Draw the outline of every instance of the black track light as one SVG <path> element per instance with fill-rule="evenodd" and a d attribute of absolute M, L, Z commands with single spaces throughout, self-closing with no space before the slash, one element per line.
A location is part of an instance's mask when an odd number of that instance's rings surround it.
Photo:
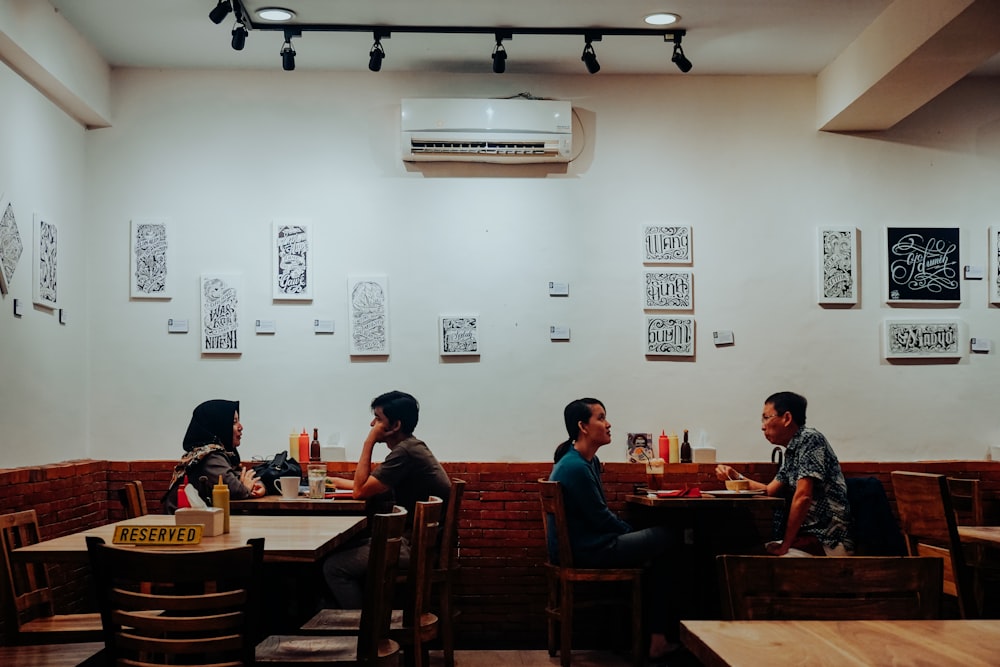
<path fill-rule="evenodd" d="M 232 31 L 232 38 L 231 45 L 234 50 L 240 51 L 244 49 L 248 34 L 248 30 L 242 22 L 237 22 Z"/>
<path fill-rule="evenodd" d="M 282 58 L 282 66 L 284 71 L 293 71 L 295 68 L 295 57 L 296 53 L 291 44 L 290 39 L 286 39 L 281 49 L 280 54 Z"/>
<path fill-rule="evenodd" d="M 219 0 L 218 4 L 209 12 L 209 17 L 212 22 L 216 24 L 220 24 L 232 10 L 232 6 L 230 0 Z"/>
<path fill-rule="evenodd" d="M 494 73 L 501 74 L 505 72 L 507 54 L 500 38 L 498 37 L 494 51 L 492 53 L 492 70 Z"/>
<path fill-rule="evenodd" d="M 371 72 L 379 72 L 382 66 L 382 62 L 386 55 L 382 45 L 380 39 L 376 39 L 369 53 L 369 63 L 368 67 Z"/>
<path fill-rule="evenodd" d="M 585 64 L 587 69 L 590 74 L 597 74 L 600 70 L 600 66 L 590 39 L 588 38 L 582 54 L 581 59 Z"/>
<path fill-rule="evenodd" d="M 671 60 L 683 74 L 690 71 L 693 66 L 690 60 L 686 58 L 680 43 L 680 38 L 678 37 L 674 44 L 673 53 Z"/>

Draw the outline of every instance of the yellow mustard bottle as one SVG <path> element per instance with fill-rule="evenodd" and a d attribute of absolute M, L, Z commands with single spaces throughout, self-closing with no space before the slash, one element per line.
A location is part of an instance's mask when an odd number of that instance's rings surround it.
<path fill-rule="evenodd" d="M 223 482 L 222 476 L 220 474 L 217 485 L 213 486 L 212 495 L 213 507 L 223 509 L 223 533 L 230 533 L 230 493 L 228 488 Z"/>

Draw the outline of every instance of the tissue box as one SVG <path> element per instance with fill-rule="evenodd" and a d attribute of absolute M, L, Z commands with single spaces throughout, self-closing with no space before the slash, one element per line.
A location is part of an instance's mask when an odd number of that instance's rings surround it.
<path fill-rule="evenodd" d="M 346 448 L 342 446 L 321 446 L 321 460 L 325 462 L 328 461 L 346 461 Z"/>
<path fill-rule="evenodd" d="M 716 451 L 714 447 L 697 447 L 692 449 L 694 463 L 716 463 Z"/>
<path fill-rule="evenodd" d="M 220 535 L 224 532 L 224 512 L 222 508 L 208 508 L 204 509 L 184 508 L 178 508 L 175 513 L 175 525 L 182 525 L 201 524 L 204 526 L 203 531 L 203 537 L 210 537 Z"/>

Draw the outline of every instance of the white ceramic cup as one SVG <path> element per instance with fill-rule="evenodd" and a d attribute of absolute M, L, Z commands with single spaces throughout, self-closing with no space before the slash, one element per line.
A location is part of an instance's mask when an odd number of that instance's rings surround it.
<path fill-rule="evenodd" d="M 281 492 L 282 499 L 294 499 L 298 498 L 299 492 L 300 478 L 296 476 L 280 477 L 275 482 L 277 487 Z"/>

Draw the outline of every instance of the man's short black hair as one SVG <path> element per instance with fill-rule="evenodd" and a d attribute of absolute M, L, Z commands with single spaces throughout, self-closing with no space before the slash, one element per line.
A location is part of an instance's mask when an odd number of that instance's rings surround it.
<path fill-rule="evenodd" d="M 765 404 L 772 404 L 776 413 L 780 416 L 786 412 L 790 412 L 793 420 L 800 428 L 806 425 L 806 417 L 807 399 L 799 394 L 787 391 L 774 393 L 765 400 Z"/>
<path fill-rule="evenodd" d="M 383 394 L 373 399 L 371 406 L 372 412 L 376 408 L 380 408 L 391 424 L 398 420 L 401 424 L 401 431 L 406 434 L 412 434 L 418 422 L 419 414 L 419 403 L 411 394 L 395 390 Z"/>

